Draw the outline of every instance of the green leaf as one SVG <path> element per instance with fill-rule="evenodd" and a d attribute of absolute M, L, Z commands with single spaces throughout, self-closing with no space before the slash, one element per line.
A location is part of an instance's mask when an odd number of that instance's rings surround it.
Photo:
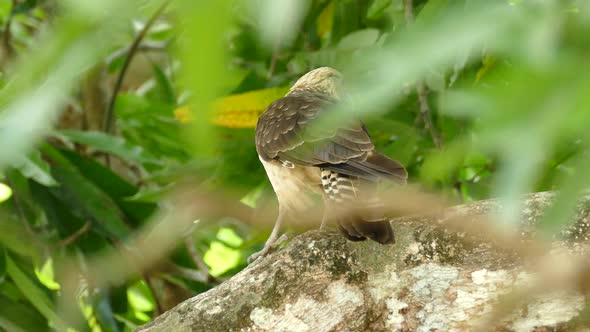
<path fill-rule="evenodd" d="M 50 258 L 45 261 L 41 267 L 35 267 L 35 274 L 39 280 L 39 282 L 49 289 L 54 290 L 59 290 L 60 286 L 55 279 L 55 275 L 53 265 L 53 260 Z"/>
<path fill-rule="evenodd" d="M 1 203 L 7 200 L 11 197 L 13 193 L 12 188 L 3 183 L 0 183 L 0 203 Z"/>
<path fill-rule="evenodd" d="M 25 157 L 21 160 L 13 165 L 21 174 L 26 177 L 34 180 L 37 182 L 46 186 L 54 186 L 58 184 L 51 175 L 50 168 L 49 164 L 41 158 L 41 155 L 39 151 L 35 151 L 27 157 Z"/>
<path fill-rule="evenodd" d="M 30 302 L 42 315 L 61 329 L 64 329 L 66 325 L 57 314 L 54 309 L 55 305 L 39 284 L 36 283 L 27 276 L 8 255 L 6 259 L 7 272 L 18 288 Z"/>
<path fill-rule="evenodd" d="M 434 183 L 438 181 L 448 181 L 451 174 L 459 169 L 463 163 L 466 156 L 471 150 L 471 147 L 467 144 L 465 139 L 461 139 L 450 143 L 441 151 L 435 151 L 427 156 L 420 170 L 421 178 L 428 183 Z"/>
<path fill-rule="evenodd" d="M 3 213 L 0 213 L 0 245 L 7 249 L 24 256 L 36 255 L 33 250 L 34 248 L 31 244 L 31 238 L 23 227 L 22 224 L 11 215 Z"/>
<path fill-rule="evenodd" d="M 0 284 L 3 283 L 6 275 L 6 259 L 5 254 L 6 256 L 6 251 L 0 244 Z"/>
<path fill-rule="evenodd" d="M 367 18 L 371 19 L 375 19 L 380 17 L 384 12 L 391 4 L 393 0 L 373 0 L 367 11 Z"/>
<path fill-rule="evenodd" d="M 578 197 L 587 189 L 589 181 L 588 177 L 584 176 L 585 171 L 590 167 L 590 156 L 582 154 L 575 158 L 574 163 L 575 167 L 573 167 L 575 174 L 561 181 L 561 190 L 557 195 L 553 203 L 545 212 L 537 227 L 547 235 L 553 236 L 561 230 L 566 225 L 576 219 L 575 216 L 579 202 Z M 571 233 L 579 233 L 580 229 L 573 229 Z"/>
<path fill-rule="evenodd" d="M 155 203 L 161 201 L 161 199 L 171 192 L 176 187 L 172 184 L 163 187 L 157 186 L 159 187 L 144 188 L 140 189 L 137 193 L 131 196 L 124 199 L 130 202 L 150 202 Z"/>
<path fill-rule="evenodd" d="M 139 194 L 137 187 L 136 187 L 125 180 L 108 168 L 91 158 L 86 157 L 69 150 L 62 150 L 61 153 L 73 163 L 85 177 L 91 181 L 115 201 L 133 226 L 141 225 L 156 209 L 156 204 L 152 204 L 149 200 L 143 201 L 134 201 L 129 199 L 129 197 Z"/>
<path fill-rule="evenodd" d="M 443 13 L 446 8 L 448 8 L 449 0 L 428 0 L 425 4 L 420 11 L 416 16 L 416 22 L 421 24 L 427 21 L 431 21 L 438 17 L 442 13 Z"/>
<path fill-rule="evenodd" d="M 231 269 L 238 265 L 240 263 L 241 257 L 240 251 L 229 247 L 218 241 L 215 241 L 211 243 L 209 250 L 208 250 L 203 257 L 203 259 L 210 268 L 210 273 L 214 276 L 218 276 Z"/>
<path fill-rule="evenodd" d="M 125 221 L 125 216 L 112 198 L 80 173 L 79 169 L 75 166 L 57 150 L 48 145 L 42 145 L 42 151 L 54 162 L 53 175 L 59 180 L 62 185 L 58 187 L 51 188 L 51 192 L 66 205 L 83 218 L 93 221 L 95 226 L 104 233 L 119 240 L 127 237 L 130 231 Z"/>
<path fill-rule="evenodd" d="M 321 66 L 328 66 L 336 68 L 342 68 L 349 62 L 355 51 L 358 52 L 358 49 L 345 49 L 328 48 L 310 52 L 303 52 L 296 54 L 289 63 L 289 67 L 314 68 Z"/>
<path fill-rule="evenodd" d="M 47 221 L 55 228 L 62 239 L 67 238 L 84 227 L 85 223 L 81 216 L 75 216 L 74 213 L 79 214 L 61 200 L 51 193 L 49 188 L 41 186 L 35 183 L 31 187 L 34 198 L 36 202 L 43 210 Z M 92 227 L 89 231 L 79 236 L 71 245 L 77 246 L 86 254 L 93 254 L 110 246 L 105 238 L 92 230 Z"/>
<path fill-rule="evenodd" d="M 150 289 L 145 282 L 141 280 L 128 287 L 127 294 L 131 308 L 135 311 L 144 312 L 150 312 L 155 310 L 155 300 L 152 294 Z"/>
<path fill-rule="evenodd" d="M 13 301 L 9 298 L 4 296 L 0 293 L 0 313 L 0 329 L 12 332 L 44 331 L 48 330 L 48 324 L 42 315 L 30 306 L 31 302 L 26 304 Z"/>
<path fill-rule="evenodd" d="M 415 128 L 399 121 L 384 119 L 372 119 L 367 122 L 367 127 L 370 128 L 370 132 L 378 151 L 385 154 L 394 159 L 399 161 L 404 165 L 408 165 L 416 152 L 418 141 L 418 133 Z"/>
<path fill-rule="evenodd" d="M 140 96 L 135 94 L 125 93 L 121 93 L 117 98 L 115 109 L 116 114 L 122 119 L 127 120 L 150 118 L 155 116 L 172 117 L 175 106 L 174 104 L 167 104 L 151 100 L 150 100 L 145 96 Z"/>
<path fill-rule="evenodd" d="M 81 131 L 65 130 L 60 132 L 64 136 L 75 142 L 93 147 L 101 151 L 115 155 L 123 159 L 141 163 L 147 163 L 157 165 L 162 165 L 156 158 L 152 156 L 140 146 L 130 144 L 124 138 L 110 135 L 102 132 L 92 131 Z"/>
<path fill-rule="evenodd" d="M 150 91 L 150 95 L 155 97 L 152 99 L 171 105 L 176 105 L 176 97 L 173 86 L 167 76 L 162 69 L 158 65 L 154 64 L 152 67 L 155 81 L 156 83 L 154 90 Z"/>
<path fill-rule="evenodd" d="M 242 238 L 232 229 L 227 227 L 222 227 L 224 228 L 220 228 L 217 234 L 217 238 L 226 245 L 233 248 L 237 248 L 241 246 L 244 242 Z"/>
<path fill-rule="evenodd" d="M 342 37 L 360 28 L 362 23 L 361 22 L 362 16 L 361 5 L 359 1 L 335 1 L 335 12 L 331 38 L 333 43 L 339 42 Z"/>
<path fill-rule="evenodd" d="M 116 332 L 120 331 L 120 330 L 114 318 L 113 308 L 112 308 L 109 297 L 105 292 L 100 292 L 96 297 L 93 302 L 94 302 L 94 308 L 96 317 L 98 320 L 103 330 L 110 332 Z"/>
<path fill-rule="evenodd" d="M 113 38 L 103 38 L 113 33 L 120 33 L 124 28 L 124 22 L 137 14 L 137 1 L 111 1 L 101 1 L 100 11 L 95 5 L 88 2 L 66 2 L 59 9 L 69 13 L 56 21 L 50 32 L 41 35 L 34 41 L 36 52 L 18 52 L 19 57 L 2 79 L 11 83 L 0 89 L 0 104 L 2 104 L 2 116 L 0 116 L 0 141 L 6 143 L 0 151 L 0 168 L 8 165 L 28 151 L 49 131 L 56 117 L 66 103 L 81 73 L 99 60 L 104 54 L 104 50 L 113 47 L 115 43 Z M 110 11 L 118 13 L 116 15 L 105 14 Z"/>
<path fill-rule="evenodd" d="M 26 0 L 24 1 L 16 4 L 12 10 L 14 15 L 18 14 L 22 14 L 27 12 L 31 10 L 37 6 L 38 1 L 36 0 Z"/>
<path fill-rule="evenodd" d="M 12 2 L 10 1 L 2 1 L 4 2 L 0 2 L 0 20 L 4 21 L 11 13 L 12 9 Z"/>
<path fill-rule="evenodd" d="M 374 45 L 377 40 L 378 40 L 380 32 L 376 29 L 370 28 L 352 32 L 341 39 L 339 43 L 337 48 L 342 49 L 356 49 L 365 48 Z"/>

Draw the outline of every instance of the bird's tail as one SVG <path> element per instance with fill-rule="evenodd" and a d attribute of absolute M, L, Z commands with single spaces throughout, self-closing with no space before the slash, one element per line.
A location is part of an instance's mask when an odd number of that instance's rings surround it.
<path fill-rule="evenodd" d="M 339 210 L 336 219 L 339 229 L 345 237 L 352 241 L 363 241 L 368 238 L 382 244 L 391 244 L 395 243 L 395 239 L 393 230 L 389 221 L 385 216 L 383 210 L 383 205 L 377 196 L 377 183 L 335 172 L 330 170 L 322 169 L 321 173 L 323 189 L 326 200 L 326 208 Z M 343 214 L 342 210 L 347 210 Z"/>

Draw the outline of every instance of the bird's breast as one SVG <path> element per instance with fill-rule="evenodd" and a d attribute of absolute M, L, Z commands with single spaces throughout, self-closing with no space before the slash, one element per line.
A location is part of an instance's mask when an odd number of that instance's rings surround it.
<path fill-rule="evenodd" d="M 292 164 L 283 164 L 275 160 L 267 161 L 260 158 L 268 177 L 277 196 L 280 206 L 293 212 L 300 212 L 313 207 L 320 197 L 321 187 L 320 169 L 316 167 L 294 165 Z"/>

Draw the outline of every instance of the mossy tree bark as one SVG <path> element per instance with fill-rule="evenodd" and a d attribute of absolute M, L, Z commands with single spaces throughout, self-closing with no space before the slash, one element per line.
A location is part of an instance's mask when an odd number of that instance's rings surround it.
<path fill-rule="evenodd" d="M 333 232 L 311 231 L 297 237 L 280 251 L 258 261 L 226 282 L 211 290 L 186 301 L 137 331 L 435 331 L 472 331 L 482 318 L 490 312 L 499 296 L 519 286 L 526 286 L 533 276 L 524 258 L 513 252 L 498 249 L 491 243 L 485 243 L 469 240 L 470 235 L 448 231 L 444 227 L 446 217 L 399 218 L 395 223 L 397 245 L 382 246 L 373 242 L 354 243 Z M 545 292 L 519 308 L 500 323 L 500 329 L 510 331 L 530 331 L 570 329 L 584 309 L 585 296 L 575 290 L 574 291 Z M 578 253 L 587 253 L 585 233 L 589 226 L 587 222 L 588 212 L 583 203 L 574 223 L 555 240 L 551 247 Z M 522 234 L 529 240 L 536 222 L 553 198 L 552 193 L 536 193 L 528 196 L 523 203 Z M 497 201 L 491 200 L 453 208 L 448 212 L 472 216 L 472 222 L 483 222 L 478 216 L 495 211 L 501 207 Z"/>

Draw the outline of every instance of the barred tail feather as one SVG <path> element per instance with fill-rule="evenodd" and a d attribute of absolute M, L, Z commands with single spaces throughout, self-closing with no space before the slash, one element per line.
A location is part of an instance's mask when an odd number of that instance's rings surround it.
<path fill-rule="evenodd" d="M 368 238 L 382 244 L 391 244 L 395 243 L 394 233 L 390 223 L 385 217 L 383 213 L 383 206 L 376 196 L 376 184 L 347 175 L 338 173 L 330 170 L 322 169 L 321 173 L 323 189 L 326 199 L 327 204 L 326 208 L 350 208 L 350 204 L 362 206 L 359 210 L 344 216 L 340 215 L 337 219 L 338 227 L 342 234 L 351 241 L 363 241 Z"/>

